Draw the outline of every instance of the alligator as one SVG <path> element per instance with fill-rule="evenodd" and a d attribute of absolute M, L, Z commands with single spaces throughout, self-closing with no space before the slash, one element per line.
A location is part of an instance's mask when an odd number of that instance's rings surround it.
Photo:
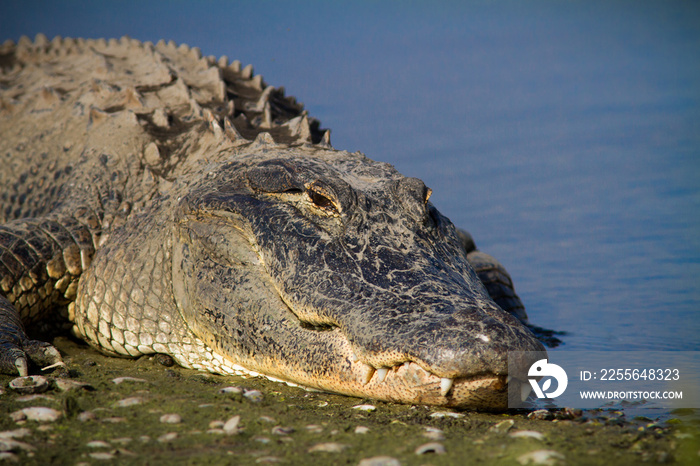
<path fill-rule="evenodd" d="M 0 311 L 0 371 L 25 376 L 37 367 L 62 367 L 61 352 L 38 336 L 67 330 L 107 354 L 131 358 L 158 353 L 169 355 L 181 366 L 222 374 L 256 375 L 313 389 L 394 402 L 486 409 L 505 408 L 508 388 L 507 355 L 513 351 L 546 351 L 527 326 L 527 316 L 505 269 L 494 258 L 477 250 L 469 234 L 457 228 L 430 203 L 431 190 L 420 179 L 402 176 L 393 166 L 331 147 L 330 134 L 281 88 L 269 87 L 249 65 L 201 54 L 200 49 L 163 41 L 156 44 L 129 39 L 88 40 L 40 36 L 5 42 L 0 48 Z"/>

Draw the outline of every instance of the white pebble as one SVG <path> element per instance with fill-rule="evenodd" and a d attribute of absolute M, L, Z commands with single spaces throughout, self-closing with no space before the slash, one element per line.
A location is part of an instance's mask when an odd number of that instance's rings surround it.
<path fill-rule="evenodd" d="M 160 423 L 176 424 L 181 422 L 182 420 L 181 416 L 178 414 L 165 414 L 160 417 Z"/>
<path fill-rule="evenodd" d="M 525 454 L 518 457 L 517 460 L 520 464 L 525 465 L 530 464 L 550 466 L 561 464 L 565 461 L 565 457 L 560 453 L 553 450 L 537 450 Z"/>
<path fill-rule="evenodd" d="M 514 420 L 510 419 L 499 422 L 489 428 L 489 432 L 499 433 L 500 434 L 504 434 L 510 430 L 513 426 L 514 424 Z"/>
<path fill-rule="evenodd" d="M 239 433 L 240 429 L 238 425 L 240 421 L 240 416 L 237 415 L 232 417 L 223 425 L 223 429 L 226 434 L 231 435 Z"/>
<path fill-rule="evenodd" d="M 57 420 L 62 416 L 61 412 L 51 408 L 43 407 L 30 407 L 10 413 L 11 418 L 16 422 L 25 420 L 41 422 L 53 422 Z"/>
<path fill-rule="evenodd" d="M 378 457 L 365 458 L 359 462 L 358 466 L 401 466 L 401 463 L 396 459 L 391 457 L 385 456 L 376 456 Z"/>
<path fill-rule="evenodd" d="M 141 397 L 130 397 L 121 400 L 115 403 L 114 406 L 119 407 L 127 407 L 142 404 L 145 400 Z"/>
<path fill-rule="evenodd" d="M 253 402 L 258 402 L 262 401 L 263 397 L 263 395 L 260 391 L 256 390 L 246 390 L 243 396 Z"/>
<path fill-rule="evenodd" d="M 86 444 L 87 447 L 92 448 L 109 448 L 111 445 L 104 441 L 98 440 L 94 440 L 96 441 L 91 441 Z"/>
<path fill-rule="evenodd" d="M 353 409 L 358 409 L 356 410 L 371 412 L 376 410 L 376 408 L 374 405 L 366 404 L 361 404 L 363 405 L 359 405 L 353 406 Z"/>
<path fill-rule="evenodd" d="M 435 442 L 424 444 L 416 448 L 415 454 L 422 455 L 428 453 L 443 454 L 446 452 L 445 448 L 442 444 Z"/>
<path fill-rule="evenodd" d="M 533 438 L 538 440 L 542 440 L 544 439 L 544 435 L 542 433 L 534 431 L 527 431 L 523 430 L 525 431 L 519 431 L 513 432 L 509 434 L 509 437 L 516 438 Z"/>
<path fill-rule="evenodd" d="M 430 415 L 431 418 L 443 418 L 445 417 L 460 418 L 464 417 L 464 415 L 460 413 L 450 412 L 435 412 Z"/>
<path fill-rule="evenodd" d="M 172 432 L 164 434 L 157 438 L 158 442 L 164 443 L 172 441 L 176 439 L 178 435 L 177 432 Z"/>
<path fill-rule="evenodd" d="M 357 434 L 364 434 L 368 433 L 370 429 L 368 427 L 362 426 L 357 426 L 354 431 L 356 435 Z"/>
<path fill-rule="evenodd" d="M 112 382 L 118 385 L 124 382 L 128 382 L 145 383 L 147 382 L 147 380 L 139 378 L 129 377 L 119 377 L 114 379 L 113 378 Z"/>
<path fill-rule="evenodd" d="M 217 391 L 221 394 L 239 394 L 243 392 L 244 391 L 240 387 L 230 386 L 229 387 L 225 387 Z"/>
<path fill-rule="evenodd" d="M 315 452 L 322 452 L 339 453 L 350 446 L 344 444 L 338 443 L 330 442 L 326 443 L 317 444 L 308 449 L 308 452 L 312 453 Z"/>

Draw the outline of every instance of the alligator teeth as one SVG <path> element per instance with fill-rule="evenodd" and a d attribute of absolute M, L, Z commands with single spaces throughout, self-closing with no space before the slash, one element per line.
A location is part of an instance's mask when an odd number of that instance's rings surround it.
<path fill-rule="evenodd" d="M 381 368 L 377 370 L 377 372 L 378 382 L 381 383 L 385 380 L 386 376 L 388 373 L 388 369 L 386 368 Z"/>
<path fill-rule="evenodd" d="M 530 394 L 532 390 L 531 386 L 528 384 L 522 384 L 520 388 L 521 392 L 521 400 L 522 402 L 526 401 Z"/>
<path fill-rule="evenodd" d="M 441 392 L 442 397 L 446 397 L 453 385 L 453 379 L 449 378 L 441 378 L 440 386 Z"/>
<path fill-rule="evenodd" d="M 358 362 L 359 359 L 354 352 L 351 352 L 350 357 L 349 356 L 350 361 L 354 363 Z"/>
<path fill-rule="evenodd" d="M 369 365 L 365 364 L 366 367 L 365 372 L 366 370 L 364 377 L 364 385 L 368 384 L 371 380 L 375 372 L 375 368 Z"/>
<path fill-rule="evenodd" d="M 512 380 L 512 376 L 510 375 L 508 375 L 506 379 L 506 384 L 510 384 L 511 380 Z"/>

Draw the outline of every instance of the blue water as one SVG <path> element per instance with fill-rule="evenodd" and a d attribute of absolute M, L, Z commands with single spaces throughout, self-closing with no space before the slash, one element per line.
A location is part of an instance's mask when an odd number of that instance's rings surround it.
<path fill-rule="evenodd" d="M 201 47 L 204 54 L 223 55 L 253 64 L 270 85 L 284 86 L 330 129 L 335 148 L 360 150 L 375 159 L 391 162 L 404 174 L 422 178 L 434 191 L 433 203 L 455 223 L 471 231 L 480 248 L 498 257 L 509 269 L 534 323 L 566 332 L 564 350 L 700 350 L 700 3 L 687 1 L 635 2 L 368 2 L 255 2 L 128 2 L 42 3 L 4 5 L 0 19 L 0 39 L 44 33 L 48 36 L 118 37 L 126 34 L 142 40 L 170 39 Z"/>

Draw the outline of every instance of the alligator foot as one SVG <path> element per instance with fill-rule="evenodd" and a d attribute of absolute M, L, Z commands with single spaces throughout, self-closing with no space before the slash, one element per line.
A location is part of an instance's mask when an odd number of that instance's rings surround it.
<path fill-rule="evenodd" d="M 27 376 L 29 372 L 28 366 L 31 361 L 44 370 L 58 368 L 61 374 L 67 375 L 67 368 L 58 350 L 51 343 L 28 339 L 15 309 L 4 297 L 0 296 L 0 373 L 17 374 L 21 376 Z"/>

